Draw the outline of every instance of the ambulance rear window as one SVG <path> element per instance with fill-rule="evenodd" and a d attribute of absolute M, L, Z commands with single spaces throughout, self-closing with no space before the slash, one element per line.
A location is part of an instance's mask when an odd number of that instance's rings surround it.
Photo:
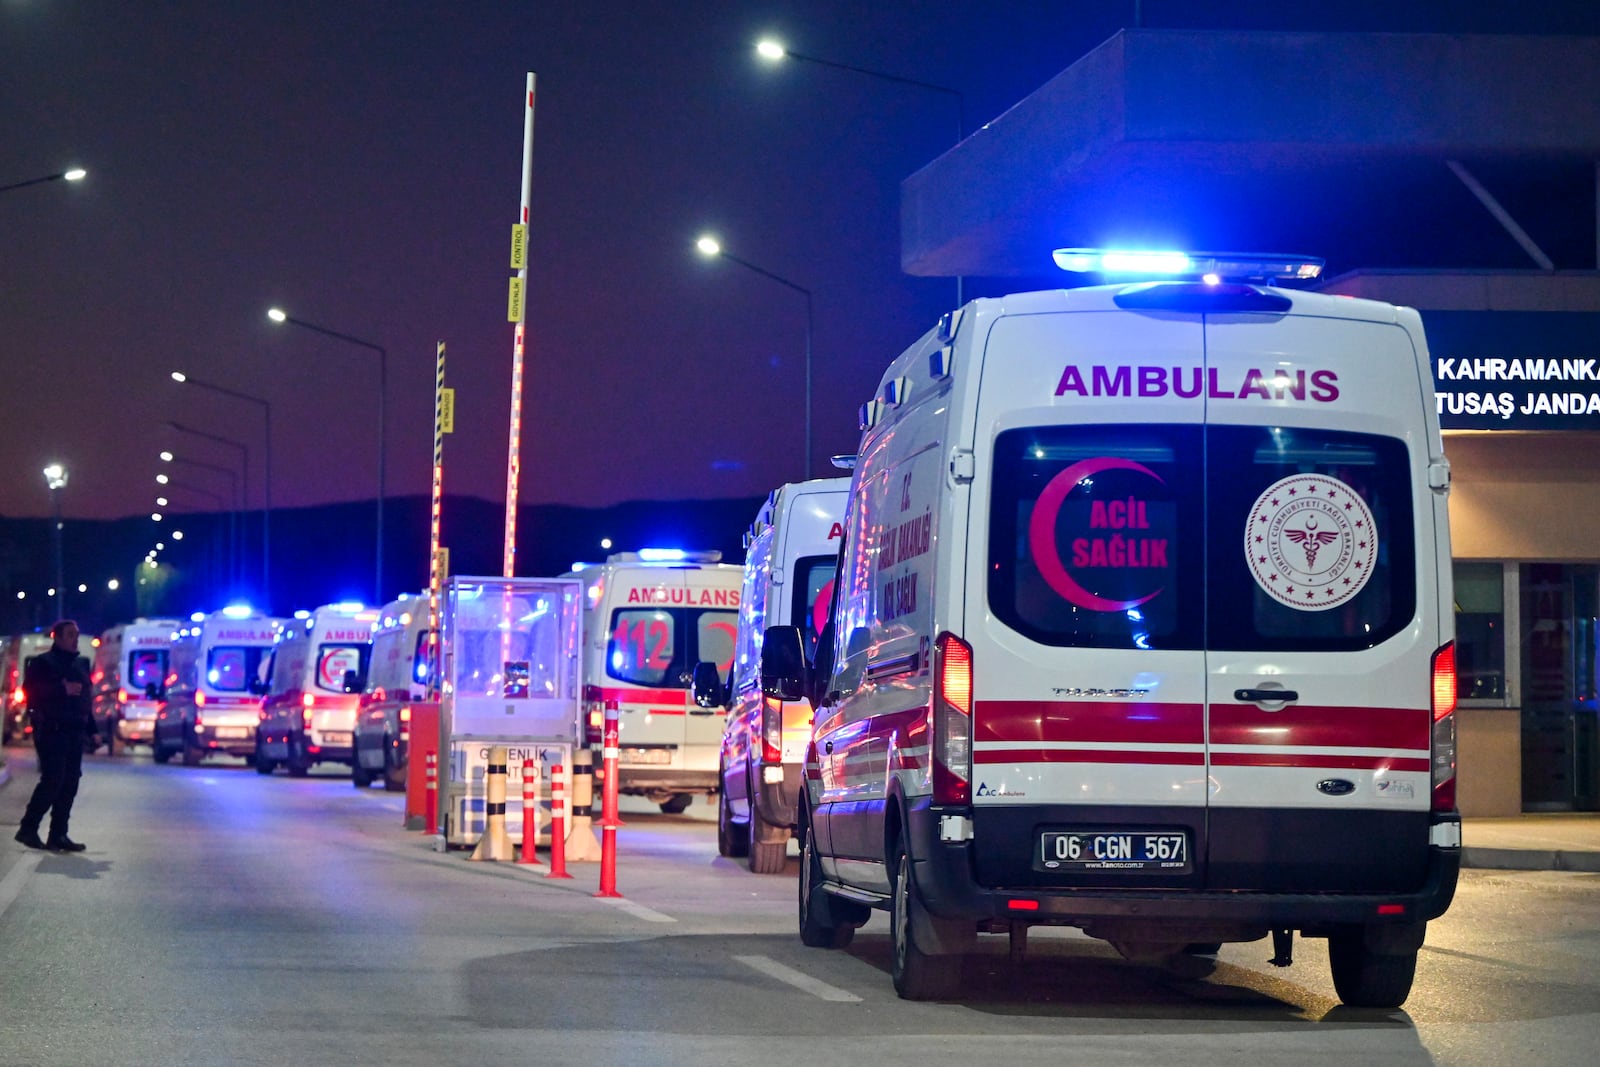
<path fill-rule="evenodd" d="M 208 651 L 205 681 L 210 688 L 223 692 L 248 692 L 252 681 L 261 681 L 265 676 L 264 665 L 271 651 L 270 647 L 248 646 L 217 646 Z"/>
<path fill-rule="evenodd" d="M 644 686 L 687 689 L 692 664 L 702 660 L 714 662 L 725 677 L 733 661 L 738 613 L 730 610 L 705 610 L 681 608 L 639 609 L 619 609 L 613 613 L 606 655 L 607 673 L 617 680 Z"/>
<path fill-rule="evenodd" d="M 1417 599 L 1408 451 L 1401 440 L 1345 432 L 1281 427 L 1155 425 L 1151 426 L 1053 426 L 1006 431 L 996 438 L 990 529 L 989 601 L 998 620 L 1033 640 L 1056 646 L 1146 649 L 1354 650 L 1376 646 L 1410 622 Z"/>
<path fill-rule="evenodd" d="M 793 576 L 794 596 L 791 619 L 800 628 L 804 639 L 807 662 L 811 660 L 830 606 L 837 565 L 836 556 L 801 557 L 796 563 Z"/>
<path fill-rule="evenodd" d="M 129 656 L 128 678 L 124 687 L 131 692 L 143 693 L 150 684 L 161 685 L 166 672 L 168 653 L 166 649 L 144 649 L 133 651 Z"/>

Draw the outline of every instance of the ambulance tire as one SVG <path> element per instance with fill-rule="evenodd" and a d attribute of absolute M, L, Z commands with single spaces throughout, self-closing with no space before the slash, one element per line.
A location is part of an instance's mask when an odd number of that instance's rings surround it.
<path fill-rule="evenodd" d="M 895 851 L 893 896 L 891 910 L 891 970 L 894 987 L 901 998 L 910 1000 L 948 999 L 959 987 L 962 964 L 960 955 L 932 955 L 924 952 L 916 943 L 914 913 L 921 910 L 911 870 L 911 863 L 903 843 L 897 842 Z"/>
<path fill-rule="evenodd" d="M 742 826 L 733 820 L 729 806 L 727 790 L 723 788 L 718 795 L 717 841 L 719 854 L 724 857 L 733 858 L 743 857 L 747 854 L 750 842 L 750 837 L 748 824 Z"/>
<path fill-rule="evenodd" d="M 667 800 L 660 803 L 659 807 L 662 813 L 672 815 L 682 814 L 693 802 L 693 793 L 675 793 Z"/>
<path fill-rule="evenodd" d="M 253 765 L 257 774 L 266 776 L 270 776 L 276 768 L 276 762 L 262 756 L 258 751 L 253 760 Z"/>
<path fill-rule="evenodd" d="M 395 748 L 386 738 L 383 763 L 382 782 L 385 792 L 400 793 L 406 792 L 406 770 L 405 765 L 397 765 L 394 758 Z"/>
<path fill-rule="evenodd" d="M 1352 1007 L 1397 1008 L 1407 999 L 1413 983 L 1417 958 L 1417 950 L 1388 954 L 1376 952 L 1367 946 L 1364 930 L 1358 926 L 1329 934 L 1328 945 L 1331 972 L 1337 994 L 1343 1003 Z"/>
<path fill-rule="evenodd" d="M 204 756 L 204 752 L 198 748 L 186 742 L 182 746 L 181 754 L 183 764 L 190 767 L 199 766 Z"/>
<path fill-rule="evenodd" d="M 286 770 L 290 777 L 302 778 L 307 777 L 311 763 L 309 755 L 303 751 L 303 742 L 297 742 L 291 739 L 288 746 L 288 757 L 285 762 Z"/>
<path fill-rule="evenodd" d="M 154 762 L 158 764 L 166 764 L 171 758 L 174 752 L 160 743 L 159 739 L 152 738 L 152 757 Z"/>
<path fill-rule="evenodd" d="M 803 944 L 811 948 L 844 949 L 853 939 L 857 924 L 837 922 L 834 914 L 838 901 L 821 888 L 822 874 L 820 859 L 816 854 L 809 823 L 802 829 L 802 844 L 798 885 L 798 933 Z"/>
<path fill-rule="evenodd" d="M 758 814 L 752 797 L 750 805 L 750 819 L 746 827 L 748 842 L 748 869 L 754 874 L 781 874 L 786 866 L 787 854 L 787 833 L 779 833 L 775 841 L 762 841 L 763 833 L 769 826 Z"/>
<path fill-rule="evenodd" d="M 355 788 L 362 789 L 369 787 L 372 783 L 374 778 L 373 772 L 361 766 L 358 752 L 353 756 L 352 767 L 352 783 Z"/>

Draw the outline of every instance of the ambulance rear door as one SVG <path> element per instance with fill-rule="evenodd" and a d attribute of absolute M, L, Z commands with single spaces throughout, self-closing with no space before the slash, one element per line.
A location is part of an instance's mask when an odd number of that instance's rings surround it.
<path fill-rule="evenodd" d="M 984 354 L 970 446 L 974 453 L 962 637 L 971 645 L 973 850 L 976 880 L 986 886 L 1123 886 L 1174 889 L 1201 885 L 1207 845 L 1204 701 L 1204 503 L 1200 490 L 1204 408 L 1203 333 L 1200 315 L 1174 310 L 1129 312 L 1114 305 L 1110 289 L 1007 297 L 1001 315 L 962 322 Z"/>
<path fill-rule="evenodd" d="M 1431 656 L 1443 639 L 1438 615 L 1433 492 L 1428 487 L 1431 388 L 1410 336 L 1387 305 L 1296 294 L 1294 314 L 1209 314 L 1206 323 L 1208 385 L 1204 526 L 1194 532 L 1210 558 L 1206 585 L 1208 770 L 1211 786 L 1208 888 L 1274 892 L 1415 890 L 1425 877 L 1430 803 Z"/>

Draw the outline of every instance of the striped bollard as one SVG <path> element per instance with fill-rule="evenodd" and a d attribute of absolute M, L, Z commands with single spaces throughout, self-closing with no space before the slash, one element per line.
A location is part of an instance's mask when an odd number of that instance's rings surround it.
<path fill-rule="evenodd" d="M 619 729 L 619 709 L 616 701 L 607 701 L 604 710 L 604 727 L 602 757 L 604 776 L 602 803 L 602 849 L 599 885 L 596 897 L 618 898 L 622 896 L 616 889 L 616 832 L 618 824 L 618 765 L 620 752 Z"/>
<path fill-rule="evenodd" d="M 523 785 L 522 801 L 523 805 L 523 826 L 520 858 L 517 862 L 525 864 L 537 864 L 537 813 L 539 801 L 539 764 L 533 759 L 524 759 L 521 764 Z"/>
<path fill-rule="evenodd" d="M 545 877 L 571 879 L 571 875 L 567 872 L 565 856 L 566 850 L 567 804 L 566 791 L 563 779 L 565 770 L 559 751 L 551 768 L 552 821 L 550 869 Z"/>
<path fill-rule="evenodd" d="M 425 833 L 431 836 L 438 834 L 437 815 L 437 781 L 438 777 L 437 766 L 437 753 L 431 751 L 426 754 L 425 769 L 425 792 L 426 822 Z"/>

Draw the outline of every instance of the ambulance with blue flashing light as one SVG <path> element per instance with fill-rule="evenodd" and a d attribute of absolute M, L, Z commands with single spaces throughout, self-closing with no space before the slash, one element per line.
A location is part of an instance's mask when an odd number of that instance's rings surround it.
<path fill-rule="evenodd" d="M 692 697 L 699 707 L 725 707 L 727 712 L 719 756 L 718 850 L 724 857 L 744 857 L 752 873 L 779 873 L 784 869 L 803 784 L 802 769 L 813 720 L 808 700 L 786 701 L 762 692 L 759 670 L 762 641 L 768 625 L 799 625 L 810 655 L 831 599 L 849 478 L 832 478 L 786 484 L 773 491 L 764 502 L 745 537 L 746 552 L 733 668 L 725 672 L 709 661 L 697 664 Z"/>
<path fill-rule="evenodd" d="M 1006 933 L 1019 957 L 1033 925 L 1073 925 L 1136 960 L 1156 961 L 1271 936 L 1274 964 L 1291 964 L 1294 934 L 1326 939 L 1335 989 L 1345 1004 L 1393 1008 L 1408 997 L 1428 923 L 1450 906 L 1460 865 L 1460 821 L 1455 802 L 1455 666 L 1447 495 L 1450 483 L 1421 318 L 1410 308 L 1295 290 L 1275 282 L 1315 277 L 1316 263 L 1212 256 L 1213 262 L 1164 265 L 1150 278 L 977 300 L 950 314 L 893 362 L 859 415 L 863 433 L 844 530 L 839 582 L 815 663 L 805 664 L 798 630 L 767 632 L 762 687 L 785 696 L 811 690 L 817 706 L 806 766 L 798 924 L 805 945 L 841 948 L 875 908 L 889 912 L 894 987 L 907 999 L 960 995 L 960 959 L 981 933 Z M 1109 269 L 1088 250 L 1063 250 L 1058 263 Z"/>
<path fill-rule="evenodd" d="M 254 760 L 255 740 L 270 661 L 284 621 L 264 614 L 245 604 L 234 604 L 212 613 L 198 614 L 186 625 L 181 625 L 171 646 L 164 705 L 155 719 L 151 738 L 152 758 L 161 764 L 178 755 L 186 766 L 196 766 L 209 756 L 221 755 Z"/>
<path fill-rule="evenodd" d="M 312 766 L 326 761 L 350 766 L 356 717 L 371 654 L 373 634 L 379 613 L 358 603 L 338 603 L 320 607 L 287 623 L 272 655 L 269 681 L 255 737 L 254 765 L 258 774 L 269 775 L 281 764 L 290 776 L 304 777 Z"/>
<path fill-rule="evenodd" d="M 164 705 L 169 654 L 181 621 L 175 618 L 139 618 L 109 628 L 101 634 L 94 650 L 92 673 L 94 717 L 99 735 L 112 755 L 120 753 L 127 744 L 151 744 L 156 717 Z"/>
<path fill-rule="evenodd" d="M 715 795 L 725 709 L 697 707 L 689 698 L 694 666 L 699 660 L 713 661 L 724 674 L 732 664 L 743 567 L 720 563 L 721 552 L 647 548 L 634 552 L 613 553 L 601 564 L 579 564 L 561 577 L 582 579 L 585 591 L 583 676 L 582 680 L 587 742 L 596 749 L 601 742 L 605 706 L 614 702 L 618 711 L 620 749 L 618 786 L 620 793 L 645 797 L 670 815 L 685 811 L 696 794 Z"/>
<path fill-rule="evenodd" d="M 371 660 L 353 734 L 352 783 L 360 789 L 380 780 L 387 792 L 404 792 L 409 751 L 412 706 L 429 701 L 437 653 L 431 640 L 429 596 L 426 592 L 401 596 L 381 609 L 374 633 Z"/>

